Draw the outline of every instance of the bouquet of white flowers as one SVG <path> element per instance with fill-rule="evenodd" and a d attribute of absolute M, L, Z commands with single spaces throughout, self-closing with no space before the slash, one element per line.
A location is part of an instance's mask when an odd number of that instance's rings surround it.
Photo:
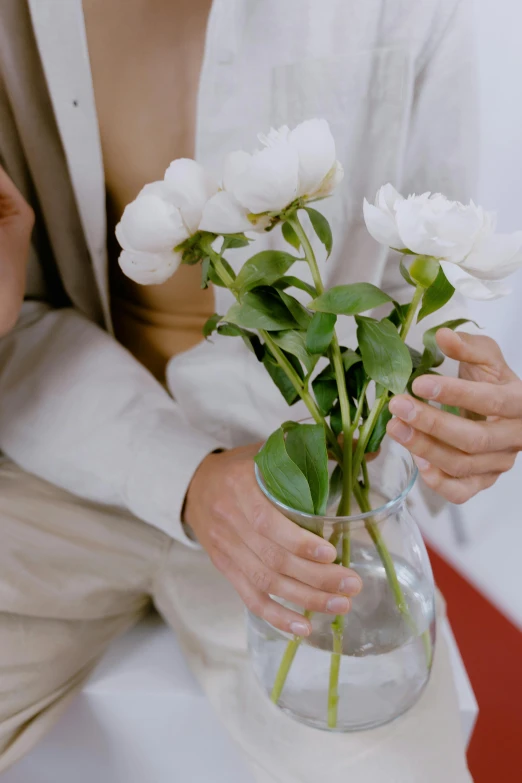
<path fill-rule="evenodd" d="M 362 282 L 325 289 L 312 246 L 299 216 L 304 210 L 327 255 L 332 250 L 332 232 L 326 219 L 312 204 L 330 196 L 343 177 L 343 169 L 336 157 L 334 140 L 326 120 L 315 119 L 258 136 L 263 147 L 252 154 L 240 151 L 228 155 L 220 184 L 194 160 L 181 159 L 170 163 L 163 180 L 146 186 L 126 209 L 115 233 L 123 249 L 119 260 L 124 273 L 140 284 L 160 284 L 170 277 L 180 264 L 201 264 L 202 286 L 225 286 L 237 300 L 226 313 L 211 316 L 203 332 L 240 337 L 264 366 L 290 406 L 301 398 L 315 423 L 286 422 L 266 440 L 256 459 L 265 490 L 284 507 L 310 517 L 323 518 L 335 500 L 336 514 L 346 520 L 355 510 L 364 516 L 366 529 L 380 558 L 398 615 L 413 628 L 417 623 L 378 523 L 372 516 L 372 493 L 365 455 L 379 451 L 390 418 L 389 403 L 392 396 L 404 392 L 420 374 L 435 373 L 443 358 L 434 338 L 439 327 L 454 329 L 466 322 L 464 318 L 441 323 L 425 332 L 423 353 L 405 343 L 411 326 L 443 307 L 456 291 L 476 299 L 489 299 L 508 293 L 502 280 L 522 264 L 522 234 L 496 235 L 494 217 L 480 207 L 450 201 L 438 193 L 403 197 L 389 184 L 380 189 L 373 204 L 364 201 L 364 215 L 368 231 L 377 241 L 401 253 L 397 263 L 413 294 L 408 302 L 398 302 L 373 284 Z M 265 250 L 251 256 L 236 275 L 225 257 L 228 249 L 248 246 L 257 232 L 270 231 L 279 224 L 289 251 Z M 339 666 L 343 648 L 344 618 L 338 615 L 331 625 L 331 662 L 327 696 L 327 726 L 337 727 Z M 272 699 L 278 703 L 301 639 L 291 639 L 272 684 Z M 333 534 L 343 566 L 355 565 L 348 525 Z M 357 345 L 340 346 L 335 327 L 339 317 L 355 318 Z M 431 641 L 429 631 L 420 629 L 428 672 L 431 662 Z M 307 283 L 292 269 L 301 262 L 308 264 L 313 284 Z M 389 313 L 378 320 L 367 312 L 387 304 Z M 294 297 L 291 289 L 299 289 L 308 299 Z"/>

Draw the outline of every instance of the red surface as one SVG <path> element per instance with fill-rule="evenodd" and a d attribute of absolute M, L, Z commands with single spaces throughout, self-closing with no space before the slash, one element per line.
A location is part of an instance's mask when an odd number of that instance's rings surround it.
<path fill-rule="evenodd" d="M 437 554 L 430 550 L 430 555 L 436 581 L 447 601 L 449 618 L 479 705 L 479 715 L 468 753 L 468 763 L 475 783 L 522 783 L 522 633 L 480 593 Z"/>

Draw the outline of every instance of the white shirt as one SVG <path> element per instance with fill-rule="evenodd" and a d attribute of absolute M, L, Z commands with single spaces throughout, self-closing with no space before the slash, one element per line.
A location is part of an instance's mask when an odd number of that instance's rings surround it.
<path fill-rule="evenodd" d="M 107 270 L 104 175 L 81 0 L 29 0 L 31 19 L 16 0 L 4 0 L 5 20 L 0 37 L 0 156 L 24 191 L 34 185 L 39 203 L 41 225 L 47 231 L 53 263 L 48 262 L 41 240 L 34 245 L 40 256 L 31 265 L 28 301 L 17 329 L 0 342 L 0 448 L 22 467 L 74 493 L 97 502 L 122 506 L 175 538 L 185 540 L 179 515 L 188 484 L 200 460 L 218 445 L 229 447 L 264 437 L 286 418 L 304 416 L 298 405 L 289 411 L 265 372 L 239 341 L 224 337 L 173 358 L 168 369 L 169 396 L 141 365 L 111 337 Z M 258 131 L 324 116 L 331 124 L 346 178 L 338 193 L 323 206 L 334 233 L 334 251 L 327 262 L 316 243 L 326 286 L 364 280 L 382 286 L 404 302 L 406 287 L 398 271 L 398 258 L 370 239 L 362 219 L 363 197 L 373 198 L 378 187 L 389 181 L 405 193 L 432 190 L 466 201 L 472 195 L 476 126 L 471 14 L 468 0 L 215 0 L 210 13 L 199 94 L 196 142 L 196 159 L 218 173 L 225 154 L 234 149 L 254 149 Z M 45 107 L 46 95 L 29 100 L 40 67 L 31 45 L 33 32 L 45 76 L 53 115 Z M 216 312 L 224 314 L 231 300 L 227 291 L 216 289 Z M 58 282 L 45 273 L 51 265 L 65 291 L 64 307 L 56 307 Z M 347 345 L 354 336 L 348 319 L 342 319 L 341 340 Z M 455 296 L 444 318 L 462 314 L 462 301 Z M 275 231 L 257 242 L 279 246 L 282 240 Z M 229 259 L 238 268 L 246 253 L 234 250 Z M 70 187 L 76 204 L 66 206 Z"/>

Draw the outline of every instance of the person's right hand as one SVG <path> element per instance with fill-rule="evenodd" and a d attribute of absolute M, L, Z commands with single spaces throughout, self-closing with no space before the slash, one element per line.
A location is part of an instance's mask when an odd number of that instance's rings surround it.
<path fill-rule="evenodd" d="M 34 212 L 0 165 L 0 337 L 12 328 L 16 322 L 24 295 L 26 270 L 31 234 L 34 222 Z"/>
<path fill-rule="evenodd" d="M 259 448 L 258 444 L 208 455 L 199 466 L 188 489 L 185 506 L 184 520 L 194 531 L 200 544 L 206 549 L 213 563 L 233 585 L 246 605 L 251 611 L 279 629 L 300 636 L 311 634 L 311 624 L 304 616 L 281 605 L 269 596 L 276 596 L 313 612 L 326 612 L 334 615 L 347 613 L 351 606 L 349 597 L 357 594 L 362 588 L 361 578 L 353 571 L 335 564 L 336 551 L 333 545 L 316 535 L 304 530 L 277 511 L 265 497 L 257 485 L 253 459 Z"/>

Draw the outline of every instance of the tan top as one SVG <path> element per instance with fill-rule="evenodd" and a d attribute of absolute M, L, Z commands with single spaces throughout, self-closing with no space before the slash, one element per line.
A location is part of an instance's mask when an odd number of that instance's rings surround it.
<path fill-rule="evenodd" d="M 108 245 L 110 261 L 111 303 L 116 337 L 162 381 L 166 364 L 171 356 L 192 347 L 202 339 L 202 326 L 214 309 L 213 291 L 200 288 L 201 272 L 199 266 L 182 266 L 168 282 L 160 286 L 139 286 L 125 277 L 117 264 L 119 248 L 114 236 L 114 228 L 126 204 L 132 200 L 146 183 L 161 178 L 170 161 L 178 157 L 192 157 L 194 153 L 196 102 L 210 0 L 111 0 L 84 0 L 84 12 L 104 161 L 107 195 Z"/>

